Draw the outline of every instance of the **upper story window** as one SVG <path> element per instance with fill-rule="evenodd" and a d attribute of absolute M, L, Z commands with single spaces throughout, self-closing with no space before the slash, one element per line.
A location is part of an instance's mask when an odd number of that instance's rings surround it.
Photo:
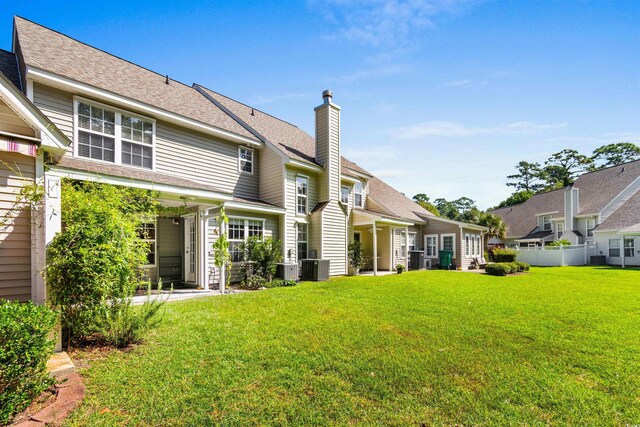
<path fill-rule="evenodd" d="M 110 108 L 83 101 L 77 101 L 76 136 L 76 156 L 117 164 L 121 164 L 148 169 L 153 169 L 155 124 L 152 120 L 142 118 Z"/>
<path fill-rule="evenodd" d="M 550 215 L 546 215 L 542 217 L 543 230 L 547 231 L 551 230 L 551 217 Z"/>
<path fill-rule="evenodd" d="M 362 183 L 358 181 L 358 182 L 355 183 L 354 188 L 354 203 L 356 207 L 363 207 L 363 190 Z"/>
<path fill-rule="evenodd" d="M 239 157 L 239 172 L 245 172 L 253 175 L 253 150 L 243 147 L 239 147 L 239 151 L 238 155 Z"/>
<path fill-rule="evenodd" d="M 308 178 L 303 176 L 296 176 L 296 210 L 297 214 L 306 215 L 307 213 L 308 191 Z"/>
<path fill-rule="evenodd" d="M 564 232 L 564 223 L 557 223 L 556 227 L 557 229 L 557 239 L 560 239 L 562 235 Z"/>
<path fill-rule="evenodd" d="M 350 191 L 349 187 L 343 186 L 341 188 L 341 202 L 344 204 L 348 204 L 349 202 L 349 195 Z"/>

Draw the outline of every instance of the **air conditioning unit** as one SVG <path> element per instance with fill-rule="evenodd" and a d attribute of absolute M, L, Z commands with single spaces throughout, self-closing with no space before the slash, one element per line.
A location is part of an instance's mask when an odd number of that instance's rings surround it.
<path fill-rule="evenodd" d="M 329 278 L 329 274 L 330 260 L 314 259 L 305 259 L 301 261 L 301 279 L 307 281 L 324 281 Z"/>
<path fill-rule="evenodd" d="M 276 277 L 283 280 L 292 280 L 296 281 L 299 279 L 298 270 L 298 263 L 278 263 L 276 270 Z"/>

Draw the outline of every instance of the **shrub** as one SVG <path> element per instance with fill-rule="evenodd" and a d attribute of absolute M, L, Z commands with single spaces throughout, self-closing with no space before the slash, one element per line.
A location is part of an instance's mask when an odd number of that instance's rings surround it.
<path fill-rule="evenodd" d="M 517 251 L 513 249 L 505 248 L 499 249 L 494 249 L 493 253 L 493 257 L 494 261 L 498 263 L 505 262 L 512 262 L 516 261 Z"/>
<path fill-rule="evenodd" d="M 563 240 L 558 240 L 547 244 L 547 246 L 554 247 L 567 246 L 571 246 L 572 244 L 569 240 L 565 239 L 561 239 Z"/>
<path fill-rule="evenodd" d="M 514 261 L 514 262 L 505 263 L 511 268 L 511 273 L 516 273 L 522 271 L 522 270 L 518 262 Z"/>
<path fill-rule="evenodd" d="M 267 287 L 284 287 L 297 286 L 297 281 L 293 280 L 276 279 L 269 283 Z"/>
<path fill-rule="evenodd" d="M 485 272 L 490 275 L 499 276 L 505 276 L 509 274 L 511 274 L 511 268 L 512 267 L 507 264 L 503 263 L 496 263 L 492 264 L 488 264 L 485 268 Z"/>
<path fill-rule="evenodd" d="M 516 263 L 520 268 L 519 272 L 520 271 L 528 271 L 530 270 L 530 266 L 528 263 L 524 262 L 522 262 L 516 261 Z"/>
<path fill-rule="evenodd" d="M 8 423 L 11 417 L 26 408 L 32 400 L 45 390 L 52 382 L 46 370 L 46 363 L 53 350 L 54 344 L 48 337 L 56 321 L 56 313 L 43 306 L 36 306 L 32 303 L 23 303 L 0 300 L 0 426 Z"/>
<path fill-rule="evenodd" d="M 402 273 L 404 271 L 405 267 L 405 265 L 403 264 L 397 264 L 395 268 L 396 268 L 397 273 Z"/>
<path fill-rule="evenodd" d="M 364 265 L 364 259 L 362 243 L 359 241 L 354 240 L 348 244 L 348 256 L 350 264 L 355 270 L 361 269 Z"/>
<path fill-rule="evenodd" d="M 245 264 L 251 263 L 253 267 L 253 274 L 258 275 L 264 278 L 268 281 L 271 281 L 276 271 L 277 265 L 283 258 L 281 252 L 281 244 L 279 240 L 271 237 L 262 238 L 254 236 L 249 238 L 246 242 L 241 245 L 241 249 L 244 253 Z"/>
<path fill-rule="evenodd" d="M 147 246 L 140 238 L 140 225 L 152 219 L 160 206 L 155 201 L 155 193 L 137 189 L 90 182 L 81 183 L 64 180 L 62 195 L 62 229 L 48 247 L 47 277 L 52 305 L 60 310 L 62 325 L 65 331 L 66 343 L 84 340 L 104 330 L 104 321 L 110 322 L 113 318 L 106 317 L 106 313 L 121 313 L 116 316 L 123 316 L 136 288 L 143 286 L 144 278 L 139 266 L 147 263 Z"/>
<path fill-rule="evenodd" d="M 254 290 L 260 289 L 264 287 L 269 287 L 269 281 L 263 277 L 257 274 L 254 274 L 247 277 L 241 282 L 239 286 L 241 289 Z"/>

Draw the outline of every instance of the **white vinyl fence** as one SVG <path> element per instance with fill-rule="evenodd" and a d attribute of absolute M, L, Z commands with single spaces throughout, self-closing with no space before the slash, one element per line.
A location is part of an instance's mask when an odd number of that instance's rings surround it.
<path fill-rule="evenodd" d="M 595 245 L 575 245 L 573 246 L 563 246 L 553 247 L 549 246 L 541 247 L 525 247 L 517 248 L 518 251 L 517 260 L 535 266 L 575 266 L 588 265 L 590 256 L 595 254 Z"/>

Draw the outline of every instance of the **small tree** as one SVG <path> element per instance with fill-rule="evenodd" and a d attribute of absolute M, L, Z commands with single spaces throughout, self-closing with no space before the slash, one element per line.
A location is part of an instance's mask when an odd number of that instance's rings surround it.
<path fill-rule="evenodd" d="M 364 265 L 364 258 L 363 254 L 362 243 L 359 241 L 354 240 L 348 244 L 348 253 L 349 261 L 351 265 L 355 270 L 357 275 L 359 271 Z"/>
<path fill-rule="evenodd" d="M 252 268 L 254 274 L 258 274 L 270 282 L 271 282 L 276 271 L 277 263 L 282 261 L 281 246 L 281 242 L 277 239 L 271 237 L 261 238 L 257 236 L 252 236 L 242 245 L 241 249 L 245 257 L 245 271 L 247 267 Z M 250 263 L 251 267 L 247 266 L 246 263 Z"/>
<path fill-rule="evenodd" d="M 219 234 L 217 240 L 213 243 L 212 248 L 214 252 L 214 264 L 219 268 L 220 274 L 220 291 L 224 293 L 226 288 L 230 282 L 231 273 L 230 272 L 232 264 L 231 257 L 229 249 L 230 245 L 227 236 L 228 217 L 226 216 L 224 208 L 221 208 L 216 219 L 219 227 Z"/>

